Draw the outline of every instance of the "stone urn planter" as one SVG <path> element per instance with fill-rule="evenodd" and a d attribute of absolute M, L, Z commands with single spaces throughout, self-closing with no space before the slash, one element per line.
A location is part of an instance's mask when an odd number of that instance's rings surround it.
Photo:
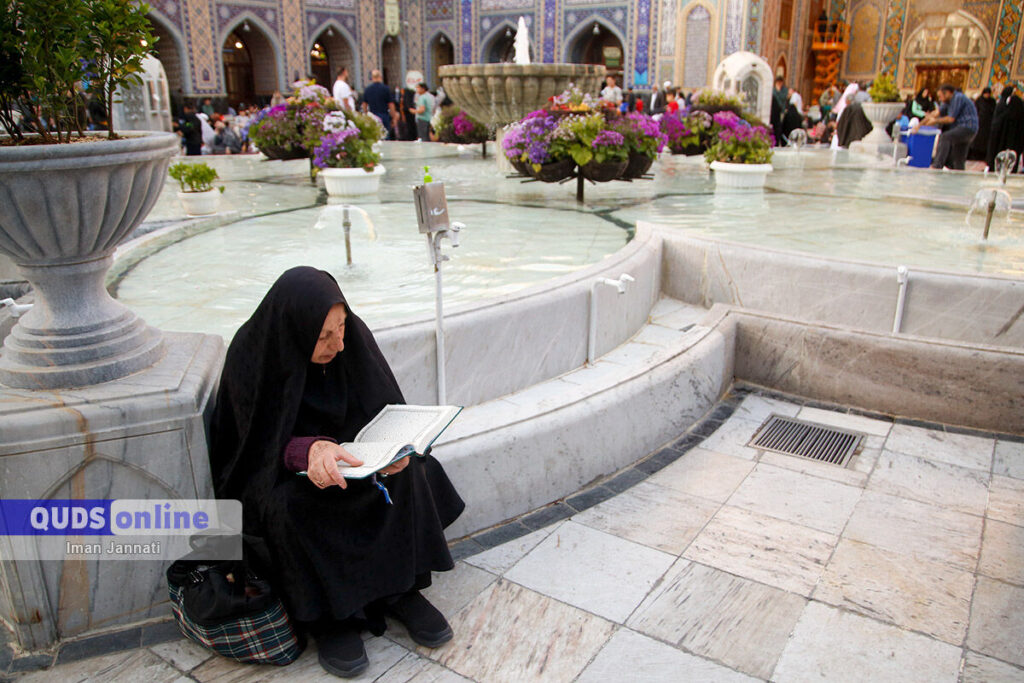
<path fill-rule="evenodd" d="M 183 192 L 179 191 L 177 195 L 183 206 L 188 216 L 203 216 L 216 214 L 219 207 L 221 191 L 216 188 L 201 192 Z"/>
<path fill-rule="evenodd" d="M 772 164 L 745 164 L 714 161 L 709 165 L 714 173 L 716 189 L 733 191 L 735 190 L 746 191 L 763 189 L 768 175 L 773 169 Z"/>
<path fill-rule="evenodd" d="M 330 197 L 341 198 L 356 197 L 375 194 L 378 192 L 381 178 L 385 175 L 386 169 L 378 163 L 370 173 L 360 168 L 323 168 L 318 172 L 324 179 L 326 191 Z"/>
<path fill-rule="evenodd" d="M 622 176 L 628 165 L 628 161 L 607 161 L 603 162 L 591 161 L 580 167 L 580 171 L 584 178 L 597 182 L 608 182 L 616 179 Z"/>
<path fill-rule="evenodd" d="M 872 131 L 861 140 L 865 143 L 876 144 L 892 143 L 892 140 L 886 131 L 887 126 L 899 116 L 905 105 L 901 102 L 885 102 L 881 103 L 865 102 L 862 106 L 864 112 L 872 125 Z"/>
<path fill-rule="evenodd" d="M 122 139 L 69 144 L 0 147 L 0 251 L 10 257 L 35 291 L 34 307 L 21 317 L 5 341 L 0 364 L 0 384 L 23 389 L 57 389 L 90 385 L 116 379 L 149 367 L 164 354 L 160 333 L 110 296 L 105 287 L 105 276 L 112 263 L 114 250 L 148 214 L 163 188 L 169 163 L 181 146 L 177 135 L 162 133 L 122 133 Z"/>
<path fill-rule="evenodd" d="M 639 178 L 645 174 L 650 169 L 654 162 L 654 158 L 639 152 L 630 152 L 628 163 L 621 176 L 623 179 L 632 179 Z"/>
<path fill-rule="evenodd" d="M 539 170 L 535 170 L 531 164 L 527 170 L 531 176 L 543 182 L 554 183 L 571 177 L 576 165 L 572 159 L 567 159 L 556 161 L 541 165 Z"/>

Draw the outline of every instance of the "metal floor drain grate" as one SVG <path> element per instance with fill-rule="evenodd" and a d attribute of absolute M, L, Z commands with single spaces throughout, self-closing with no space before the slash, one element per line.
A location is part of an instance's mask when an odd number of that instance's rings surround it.
<path fill-rule="evenodd" d="M 864 435 L 853 431 L 773 414 L 762 425 L 749 443 L 751 447 L 825 462 L 843 467 L 847 465 L 858 447 Z"/>

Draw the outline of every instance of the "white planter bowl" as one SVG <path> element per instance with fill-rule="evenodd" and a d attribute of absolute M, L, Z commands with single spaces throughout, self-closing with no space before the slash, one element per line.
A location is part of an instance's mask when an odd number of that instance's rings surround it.
<path fill-rule="evenodd" d="M 772 164 L 741 164 L 715 161 L 710 164 L 710 168 L 714 171 L 716 189 L 737 190 L 758 190 L 764 187 L 767 176 L 773 169 Z"/>
<path fill-rule="evenodd" d="M 221 194 L 219 189 L 215 188 L 210 190 L 202 192 L 183 192 L 179 191 L 177 195 L 181 202 L 186 212 L 190 216 L 203 216 L 217 213 Z"/>
<path fill-rule="evenodd" d="M 376 194 L 379 188 L 380 179 L 387 172 L 382 165 L 378 164 L 371 173 L 359 168 L 323 168 L 318 172 L 324 179 L 326 189 L 329 197 L 355 197 Z"/>
<path fill-rule="evenodd" d="M 899 117 L 905 105 L 901 102 L 885 102 L 881 103 L 871 102 L 865 102 L 862 106 L 863 110 L 873 127 L 871 132 L 863 138 L 863 142 L 876 144 L 891 143 L 892 140 L 885 130 L 890 123 Z"/>

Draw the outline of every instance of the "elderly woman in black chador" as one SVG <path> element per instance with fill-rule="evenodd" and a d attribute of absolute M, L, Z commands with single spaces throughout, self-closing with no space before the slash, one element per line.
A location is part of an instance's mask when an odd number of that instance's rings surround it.
<path fill-rule="evenodd" d="M 292 619 L 317 638 L 321 666 L 339 676 L 354 676 L 369 665 L 359 633 L 365 628 L 380 636 L 387 614 L 404 624 L 415 642 L 432 648 L 450 640 L 453 634 L 443 615 L 417 591 L 430 585 L 432 571 L 448 571 L 454 566 L 442 531 L 460 515 L 464 505 L 438 462 L 430 456 L 401 459 L 373 478 L 346 481 L 339 472 L 338 463 L 361 464 L 338 444 L 353 439 L 359 430 L 387 404 L 405 403 L 394 376 L 367 327 L 349 308 L 335 280 L 325 272 L 303 266 L 286 271 L 271 288 L 251 318 L 238 330 L 228 350 L 211 427 L 211 463 L 218 497 L 242 500 L 246 533 L 260 539 L 254 557 L 261 558 Z"/>

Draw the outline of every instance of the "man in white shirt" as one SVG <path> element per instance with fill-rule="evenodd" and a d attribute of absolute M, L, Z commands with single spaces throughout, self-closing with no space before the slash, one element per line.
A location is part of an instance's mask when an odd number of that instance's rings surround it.
<path fill-rule="evenodd" d="M 621 88 L 617 87 L 614 76 L 608 76 L 606 80 L 607 85 L 600 93 L 601 98 L 608 102 L 611 102 L 617 109 L 623 99 L 623 94 Z"/>
<path fill-rule="evenodd" d="M 333 96 L 342 108 L 347 109 L 351 111 L 355 111 L 355 101 L 352 88 L 348 85 L 347 80 L 349 74 L 347 67 L 343 67 L 338 71 L 336 80 L 333 87 Z"/>

